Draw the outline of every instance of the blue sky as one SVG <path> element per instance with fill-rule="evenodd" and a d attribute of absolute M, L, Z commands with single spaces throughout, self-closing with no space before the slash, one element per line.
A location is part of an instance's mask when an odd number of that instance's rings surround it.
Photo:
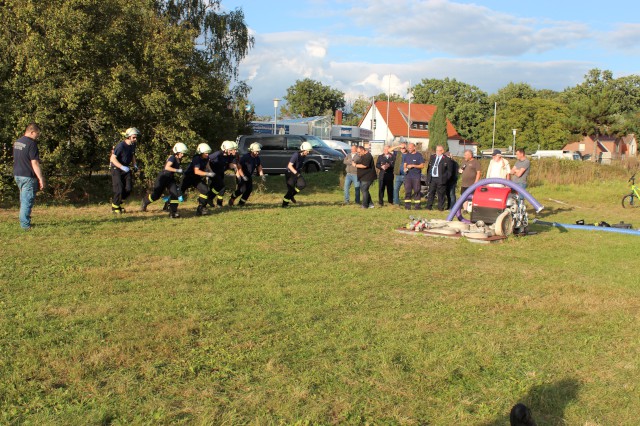
<path fill-rule="evenodd" d="M 361 95 L 369 96 L 388 91 L 405 96 L 410 83 L 415 84 L 426 78 L 452 78 L 476 86 L 490 94 L 511 82 L 525 82 L 538 89 L 562 90 L 582 82 L 587 71 L 596 68 L 611 70 L 616 77 L 640 73 L 640 6 L 635 2 L 619 0 L 596 2 L 565 0 L 480 0 L 476 1 L 428 0 L 288 0 L 272 1 L 258 0 L 241 1 L 222 0 L 222 7 L 228 9 L 242 8 L 246 22 L 255 38 L 255 46 L 240 66 L 240 77 L 252 87 L 250 98 L 258 115 L 273 115 L 273 97 L 282 98 L 297 79 L 310 78 L 344 92 L 348 103 Z"/>

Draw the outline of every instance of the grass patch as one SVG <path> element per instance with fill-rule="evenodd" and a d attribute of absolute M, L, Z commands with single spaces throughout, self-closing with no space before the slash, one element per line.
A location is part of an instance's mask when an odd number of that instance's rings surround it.
<path fill-rule="evenodd" d="M 486 246 L 445 239 L 414 237 L 393 232 L 407 221 L 406 211 L 392 207 L 368 210 L 343 205 L 339 174 L 324 173 L 309 176 L 309 188 L 299 196 L 300 204 L 287 210 L 278 207 L 285 190 L 282 177 L 274 177 L 251 198 L 247 209 L 222 209 L 207 217 L 196 217 L 193 197 L 180 207 L 184 219 L 170 221 L 155 202 L 148 213 L 137 213 L 138 197 L 130 200 L 130 215 L 113 219 L 107 205 L 89 204 L 77 207 L 35 206 L 33 233 L 20 232 L 15 208 L 0 211 L 3 254 L 0 269 L 0 424 L 66 424 L 315 424 L 504 425 L 511 405 L 520 400 L 531 406 L 539 425 L 630 424 L 637 423 L 640 343 L 640 283 L 633 254 L 638 242 L 635 236 L 534 227 L 540 234 Z M 576 220 L 640 223 L 640 216 L 619 206 L 626 179 L 588 185 L 539 185 L 530 191 L 547 207 L 542 218 L 570 223 Z"/>

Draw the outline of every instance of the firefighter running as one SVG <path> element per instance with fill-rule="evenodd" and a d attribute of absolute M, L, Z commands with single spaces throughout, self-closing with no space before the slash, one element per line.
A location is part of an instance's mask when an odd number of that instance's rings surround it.
<path fill-rule="evenodd" d="M 238 206 L 244 206 L 253 190 L 253 174 L 256 173 L 260 176 L 264 183 L 266 180 L 266 176 L 263 171 L 259 155 L 261 150 L 261 145 L 255 141 L 249 146 L 249 151 L 240 158 L 236 176 L 237 188 L 231 196 L 229 200 L 229 205 L 233 206 L 237 197 L 241 197 L 238 203 Z"/>
<path fill-rule="evenodd" d="M 209 186 L 207 185 L 206 178 L 212 178 L 215 173 L 206 171 L 209 156 L 211 149 L 207 143 L 202 143 L 197 146 L 196 155 L 193 156 L 192 161 L 185 171 L 183 180 L 180 189 L 181 193 L 185 194 L 187 190 L 192 187 L 197 189 L 198 193 L 198 205 L 196 213 L 199 216 L 209 214 L 206 207 L 209 193 Z"/>
<path fill-rule="evenodd" d="M 112 180 L 113 197 L 112 198 L 112 213 L 117 214 L 121 214 L 125 212 L 122 206 L 123 201 L 127 199 L 133 188 L 133 183 L 132 170 L 137 170 L 135 154 L 136 142 L 140 133 L 137 128 L 132 127 L 126 130 L 124 136 L 124 140 L 117 144 L 111 154 L 110 159 L 110 169 Z"/>
<path fill-rule="evenodd" d="M 180 216 L 177 211 L 179 202 L 180 195 L 175 179 L 175 174 L 183 174 L 180 161 L 188 151 L 187 146 L 183 143 L 176 143 L 173 149 L 173 155 L 169 156 L 162 171 L 158 175 L 155 181 L 152 193 L 142 199 L 141 211 L 147 211 L 147 206 L 160 198 L 166 188 L 169 193 L 169 216 L 172 218 L 179 218 Z"/>
<path fill-rule="evenodd" d="M 295 196 L 299 192 L 306 187 L 306 183 L 300 172 L 303 166 L 305 157 L 309 154 L 312 149 L 310 142 L 303 142 L 300 147 L 300 151 L 293 154 L 290 159 L 285 174 L 286 183 L 288 190 L 283 199 L 282 206 L 284 208 L 288 207 L 290 202 L 296 203 Z"/>
<path fill-rule="evenodd" d="M 224 174 L 227 169 L 231 169 L 237 172 L 236 155 L 237 157 L 237 146 L 236 142 L 227 140 L 222 142 L 220 150 L 213 153 L 208 156 L 209 166 L 213 175 L 210 184 L 210 188 L 208 204 L 213 207 L 222 207 L 223 203 L 223 197 L 226 190 L 224 180 Z"/>

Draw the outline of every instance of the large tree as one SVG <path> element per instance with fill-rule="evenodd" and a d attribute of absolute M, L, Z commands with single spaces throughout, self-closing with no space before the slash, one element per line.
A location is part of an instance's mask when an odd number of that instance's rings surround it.
<path fill-rule="evenodd" d="M 281 108 L 281 115 L 308 117 L 326 115 L 333 115 L 335 111 L 345 106 L 344 93 L 340 91 L 324 85 L 320 82 L 307 78 L 302 80 L 297 80 L 294 85 L 290 86 L 287 90 L 287 94 L 284 98 L 287 104 Z"/>
<path fill-rule="evenodd" d="M 434 79 L 424 79 L 412 89 L 415 103 L 428 104 L 436 104 L 441 103 L 446 110 L 448 119 L 463 138 L 474 140 L 478 137 L 477 131 L 478 125 L 484 121 L 491 112 L 488 101 L 488 95 L 477 87 L 452 79 L 446 78 L 442 80 Z"/>
<path fill-rule="evenodd" d="M 41 157 L 54 189 L 67 184 L 78 176 L 102 168 L 107 161 L 111 147 L 120 137 L 120 132 L 131 125 L 140 128 L 143 134 L 139 146 L 138 155 L 152 176 L 160 168 L 171 145 L 180 140 L 192 147 L 204 139 L 214 144 L 223 139 L 234 137 L 238 129 L 244 126 L 244 116 L 235 112 L 235 106 L 247 101 L 248 87 L 242 83 L 231 89 L 229 82 L 236 75 L 238 63 L 253 43 L 240 11 L 222 12 L 219 2 L 124 0 L 53 0 L 46 2 L 16 0 L 0 7 L 0 62 L 0 71 L 2 75 L 0 109 L 3 113 L 0 132 L 5 152 L 28 121 L 38 121 L 42 128 Z M 196 7 L 195 11 L 180 15 L 177 9 L 186 11 L 187 5 Z"/>
<path fill-rule="evenodd" d="M 448 147 L 447 116 L 445 109 L 442 102 L 438 102 L 435 113 L 433 115 L 429 123 L 429 148 L 434 150 L 436 146 L 440 145 L 444 147 L 445 151 L 448 151 Z"/>

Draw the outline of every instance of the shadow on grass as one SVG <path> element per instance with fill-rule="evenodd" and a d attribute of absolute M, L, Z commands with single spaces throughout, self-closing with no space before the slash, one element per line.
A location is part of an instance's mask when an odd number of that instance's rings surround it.
<path fill-rule="evenodd" d="M 517 403 L 523 403 L 531 410 L 533 417 L 538 425 L 565 425 L 564 414 L 566 408 L 569 403 L 577 398 L 578 392 L 580 387 L 578 381 L 574 379 L 566 378 L 555 383 L 545 384 L 532 387 L 527 394 L 518 400 L 514 400 L 510 408 Z M 487 423 L 482 426 L 502 426 L 510 424 L 509 416 L 509 412 L 505 412 L 490 423 Z"/>
<path fill-rule="evenodd" d="M 546 217 L 558 214 L 575 210 L 573 207 L 565 207 L 557 208 L 549 207 L 545 207 L 545 209 L 535 215 L 539 219 L 546 218 Z"/>

